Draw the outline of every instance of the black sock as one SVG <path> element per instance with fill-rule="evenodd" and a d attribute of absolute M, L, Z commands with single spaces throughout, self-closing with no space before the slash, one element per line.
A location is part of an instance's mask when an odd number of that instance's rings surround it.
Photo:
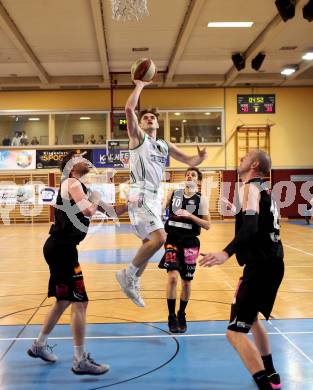
<path fill-rule="evenodd" d="M 167 302 L 169 315 L 174 314 L 175 316 L 175 309 L 176 303 L 176 299 L 167 299 Z"/>
<path fill-rule="evenodd" d="M 185 313 L 185 310 L 188 303 L 188 299 L 187 301 L 181 300 L 180 301 L 180 305 L 179 312 L 181 313 Z"/>
<path fill-rule="evenodd" d="M 269 355 L 263 356 L 262 357 L 262 358 L 264 365 L 267 376 L 269 376 L 276 372 L 276 371 L 273 365 L 272 356 L 270 353 Z"/>
<path fill-rule="evenodd" d="M 266 374 L 265 369 L 254 374 L 253 377 L 254 380 L 260 390 L 272 390 L 272 387 Z"/>

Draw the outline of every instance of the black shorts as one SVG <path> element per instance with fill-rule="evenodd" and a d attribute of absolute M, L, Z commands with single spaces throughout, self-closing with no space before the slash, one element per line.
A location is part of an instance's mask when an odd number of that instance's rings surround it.
<path fill-rule="evenodd" d="M 284 273 L 284 264 L 282 259 L 274 259 L 264 264 L 260 264 L 246 265 L 244 269 L 243 275 L 239 280 L 232 305 L 230 319 L 228 329 L 238 332 L 248 333 L 257 317 L 258 313 L 262 313 L 267 320 L 269 319 L 276 297 L 277 292 L 282 280 Z"/>
<path fill-rule="evenodd" d="M 199 254 L 200 244 L 198 237 L 195 236 L 181 237 L 172 236 L 168 235 L 167 240 L 164 246 L 165 248 L 165 253 L 160 262 L 158 267 L 163 269 L 167 269 L 167 272 L 176 270 L 180 273 L 180 277 L 184 280 L 189 281 L 193 280 L 194 273 L 196 268 L 196 264 L 197 258 Z"/>
<path fill-rule="evenodd" d="M 85 288 L 82 271 L 78 259 L 78 254 L 76 246 L 74 243 L 62 242 L 50 236 L 44 245 L 43 250 L 44 256 L 50 268 L 50 276 L 48 288 L 48 297 L 55 296 L 58 301 L 65 300 L 76 302 L 83 302 L 88 301 L 88 297 Z"/>

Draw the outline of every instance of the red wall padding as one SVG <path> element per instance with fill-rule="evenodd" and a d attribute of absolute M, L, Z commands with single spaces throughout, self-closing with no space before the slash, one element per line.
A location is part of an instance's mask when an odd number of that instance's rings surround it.
<path fill-rule="evenodd" d="M 272 169 L 272 187 L 277 183 L 281 181 L 290 181 L 292 175 L 313 175 L 313 169 Z M 304 182 L 293 182 L 296 188 L 296 194 L 295 199 L 290 206 L 281 209 L 280 212 L 282 217 L 297 218 L 302 218 L 298 211 L 298 204 L 305 204 L 308 202 L 301 196 L 300 189 Z M 237 172 L 234 170 L 227 170 L 222 173 L 223 183 L 231 182 L 230 191 L 227 190 L 230 187 L 224 186 L 227 191 L 224 192 L 223 196 L 228 198 L 229 202 L 233 202 L 235 183 L 237 180 Z M 310 191 L 313 198 L 313 187 L 311 187 Z M 285 191 L 283 191 L 282 196 L 283 201 L 285 196 Z"/>

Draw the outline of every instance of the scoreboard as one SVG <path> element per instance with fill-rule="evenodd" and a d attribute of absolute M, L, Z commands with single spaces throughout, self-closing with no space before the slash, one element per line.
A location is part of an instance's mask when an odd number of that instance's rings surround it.
<path fill-rule="evenodd" d="M 268 114 L 275 114 L 275 95 L 265 94 L 267 95 L 237 95 L 237 114 L 261 114 L 263 113 Z"/>

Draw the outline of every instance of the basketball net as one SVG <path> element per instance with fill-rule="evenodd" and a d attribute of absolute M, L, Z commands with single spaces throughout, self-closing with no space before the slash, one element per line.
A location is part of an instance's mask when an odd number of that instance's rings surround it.
<path fill-rule="evenodd" d="M 139 20 L 145 16 L 149 15 L 147 4 L 147 0 L 111 0 L 112 6 L 112 18 L 117 21 L 135 20 Z"/>

